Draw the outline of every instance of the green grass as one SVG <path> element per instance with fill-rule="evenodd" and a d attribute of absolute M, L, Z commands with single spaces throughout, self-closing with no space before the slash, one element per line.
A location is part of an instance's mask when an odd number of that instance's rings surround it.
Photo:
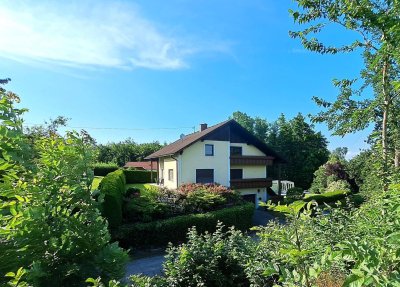
<path fill-rule="evenodd" d="M 138 183 L 134 184 L 126 184 L 125 189 L 131 188 L 131 187 L 140 189 L 141 190 L 143 195 L 148 194 L 155 191 L 157 189 L 149 183 Z M 92 188 L 90 189 L 94 190 L 97 189 L 101 181 L 104 177 L 102 176 L 95 176 L 92 183 Z"/>
<path fill-rule="evenodd" d="M 95 176 L 93 180 L 91 189 L 93 190 L 97 189 L 100 183 L 103 178 L 103 176 Z"/>
<path fill-rule="evenodd" d="M 151 185 L 148 183 L 137 183 L 133 184 L 126 184 L 126 189 L 133 187 L 131 188 L 137 188 L 141 190 L 145 190 L 151 188 Z"/>
<path fill-rule="evenodd" d="M 140 189 L 142 197 L 147 195 L 149 196 L 153 196 L 158 192 L 158 188 L 154 186 L 153 186 L 149 183 L 136 183 L 134 184 L 126 184 L 126 189 L 131 188 L 136 188 Z"/>

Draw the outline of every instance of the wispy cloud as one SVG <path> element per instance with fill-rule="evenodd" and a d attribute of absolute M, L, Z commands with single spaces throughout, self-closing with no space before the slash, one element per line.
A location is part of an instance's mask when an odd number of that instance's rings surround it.
<path fill-rule="evenodd" d="M 176 37 L 161 32 L 153 23 L 141 16 L 138 7 L 131 3 L 114 2 L 84 1 L 71 2 L 63 1 L 17 1 L 4 1 L 0 3 L 0 56 L 12 59 L 54 63 L 63 65 L 74 66 L 133 68 L 137 67 L 153 69 L 181 69 L 188 66 L 187 57 L 195 53 L 199 53 L 201 48 Z M 215 50 L 220 52 L 220 43 Z M 209 44 L 206 50 L 212 50 Z"/>

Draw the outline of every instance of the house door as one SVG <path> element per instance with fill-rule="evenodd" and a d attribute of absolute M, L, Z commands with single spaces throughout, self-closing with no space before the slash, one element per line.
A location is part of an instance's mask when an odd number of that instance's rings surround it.
<path fill-rule="evenodd" d="M 256 194 L 245 194 L 247 195 L 242 195 L 242 197 L 245 201 L 249 202 L 253 202 L 251 203 L 256 204 Z"/>

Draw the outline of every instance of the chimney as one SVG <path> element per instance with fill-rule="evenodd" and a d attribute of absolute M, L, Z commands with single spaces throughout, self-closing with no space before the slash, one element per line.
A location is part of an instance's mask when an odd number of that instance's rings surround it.
<path fill-rule="evenodd" d="M 207 124 L 206 123 L 202 123 L 201 125 L 200 123 L 200 131 L 205 131 L 203 130 L 207 129 Z"/>

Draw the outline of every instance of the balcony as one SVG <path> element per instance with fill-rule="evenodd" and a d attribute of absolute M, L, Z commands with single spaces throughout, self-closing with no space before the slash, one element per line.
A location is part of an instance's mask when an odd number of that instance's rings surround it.
<path fill-rule="evenodd" d="M 230 181 L 231 189 L 235 189 L 254 188 L 264 188 L 271 187 L 272 185 L 272 179 L 268 178 L 252 178 L 250 179 L 231 179 Z"/>
<path fill-rule="evenodd" d="M 231 155 L 230 158 L 230 164 L 233 165 L 259 165 L 268 166 L 273 164 L 274 157 L 268 156 L 255 156 L 237 155 Z"/>

